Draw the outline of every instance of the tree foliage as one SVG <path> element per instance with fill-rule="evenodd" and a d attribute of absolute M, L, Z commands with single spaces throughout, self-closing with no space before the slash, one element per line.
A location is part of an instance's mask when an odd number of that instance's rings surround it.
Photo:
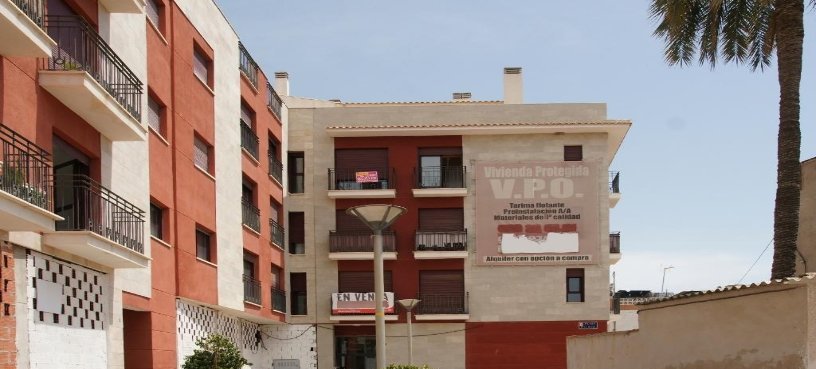
<path fill-rule="evenodd" d="M 246 365 L 252 365 L 242 355 L 238 348 L 227 338 L 218 334 L 212 334 L 207 337 L 196 340 L 196 345 L 200 348 L 195 350 L 193 354 L 185 358 L 185 362 L 182 366 L 183 369 L 241 369 Z"/>

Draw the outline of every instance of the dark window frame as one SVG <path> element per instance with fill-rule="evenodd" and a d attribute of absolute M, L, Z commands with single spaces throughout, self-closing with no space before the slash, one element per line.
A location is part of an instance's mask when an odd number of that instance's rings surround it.
<path fill-rule="evenodd" d="M 288 182 L 288 193 L 305 193 L 305 156 L 304 152 L 289 152 L 287 160 Z M 298 171 L 296 162 L 299 158 L 302 162 L 302 170 Z M 300 178 L 300 186 L 298 186 L 297 179 Z"/>
<path fill-rule="evenodd" d="M 290 292 L 290 315 L 299 316 L 303 316 L 308 315 L 308 280 L 307 273 L 303 272 L 289 272 Z M 294 282 L 299 281 L 301 274 L 303 279 L 303 290 L 297 289 L 293 286 Z M 301 308 L 303 309 L 296 309 L 296 307 Z"/>
<path fill-rule="evenodd" d="M 577 303 L 585 302 L 585 270 L 582 268 L 568 268 L 566 271 L 565 285 L 566 293 L 566 302 Z M 572 283 L 570 282 L 574 280 L 579 284 L 577 289 L 572 288 Z"/>
<path fill-rule="evenodd" d="M 583 145 L 564 145 L 564 161 L 583 161 Z"/>
<path fill-rule="evenodd" d="M 153 202 L 150 202 L 150 235 L 155 238 L 164 241 L 165 225 L 165 210 L 167 209 Z M 158 234 L 154 234 L 154 226 L 158 227 Z"/>
<path fill-rule="evenodd" d="M 196 258 L 205 261 L 212 263 L 215 263 L 215 259 L 213 251 L 213 233 L 205 229 L 200 227 L 196 227 L 195 233 L 196 237 Z M 201 254 L 206 253 L 206 256 Z"/>

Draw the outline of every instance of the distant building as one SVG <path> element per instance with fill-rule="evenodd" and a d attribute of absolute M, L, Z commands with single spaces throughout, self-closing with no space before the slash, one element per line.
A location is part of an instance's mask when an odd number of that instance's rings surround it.
<path fill-rule="evenodd" d="M 797 276 L 807 272 L 816 272 L 816 158 L 812 158 L 802 162 L 801 166 L 802 174 L 802 183 L 800 195 L 800 204 L 799 229 L 797 243 L 798 252 L 796 266 Z"/>
<path fill-rule="evenodd" d="M 673 293 L 659 292 L 655 293 L 647 290 L 623 290 L 615 292 L 611 300 L 610 319 L 607 325 L 608 332 L 622 331 L 626 331 L 638 329 L 638 321 L 637 304 L 658 300 L 662 298 L 670 297 L 674 295 Z"/>

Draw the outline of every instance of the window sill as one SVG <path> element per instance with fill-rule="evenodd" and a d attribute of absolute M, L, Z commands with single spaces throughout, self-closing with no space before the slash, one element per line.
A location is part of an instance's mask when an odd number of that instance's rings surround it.
<path fill-rule="evenodd" d="M 261 236 L 260 232 L 253 229 L 249 226 L 245 224 L 242 223 L 242 227 L 246 230 L 254 234 L 259 237 Z"/>
<path fill-rule="evenodd" d="M 154 134 L 155 135 L 156 135 L 159 140 L 164 143 L 164 145 L 169 147 L 170 145 L 168 141 L 167 141 L 165 137 L 163 137 L 161 133 L 157 131 L 152 127 L 148 125 L 148 130 Z"/>
<path fill-rule="evenodd" d="M 252 91 L 253 91 L 254 95 L 258 95 L 259 93 L 258 88 L 254 85 L 253 84 L 243 71 L 240 71 L 241 78 L 245 81 Z"/>
<path fill-rule="evenodd" d="M 199 171 L 204 174 L 214 182 L 216 181 L 216 178 L 211 174 L 209 172 L 194 164 L 194 167 Z"/>
<path fill-rule="evenodd" d="M 198 257 L 196 257 L 196 260 L 203 263 L 213 267 L 216 268 L 217 268 L 217 264 L 214 263 L 200 258 Z"/>
<path fill-rule="evenodd" d="M 279 180 L 278 182 L 277 178 L 270 174 L 269 173 L 269 178 L 275 183 L 282 189 L 283 189 L 283 185 Z"/>
<path fill-rule="evenodd" d="M 172 248 L 173 246 L 161 239 L 151 235 L 151 239 L 168 248 Z"/>
<path fill-rule="evenodd" d="M 245 304 L 260 308 L 263 308 L 263 306 L 259 304 L 254 303 L 249 301 L 244 300 L 244 302 Z"/>
<path fill-rule="evenodd" d="M 260 165 L 260 163 L 257 158 L 256 158 L 246 149 L 242 147 L 241 149 L 243 154 L 253 163 L 255 167 L 259 167 Z"/>
<path fill-rule="evenodd" d="M 162 33 L 159 29 L 158 26 L 153 23 L 150 19 L 146 17 L 147 22 L 156 33 L 160 40 L 167 46 L 170 44 L 168 42 Z"/>
<path fill-rule="evenodd" d="M 215 92 L 214 91 L 208 84 L 208 83 L 202 80 L 198 76 L 194 74 L 195 79 L 200 83 L 201 83 L 203 87 L 205 87 L 208 92 L 214 97 L 215 96 Z"/>

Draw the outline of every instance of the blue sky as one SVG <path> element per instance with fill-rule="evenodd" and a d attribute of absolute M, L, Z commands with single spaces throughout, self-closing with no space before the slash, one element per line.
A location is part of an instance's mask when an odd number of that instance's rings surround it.
<path fill-rule="evenodd" d="M 524 67 L 525 103 L 606 102 L 611 119 L 631 119 L 634 124 L 610 169 L 620 170 L 623 199 L 611 212 L 611 228 L 622 232 L 622 259 L 614 268 L 618 289 L 660 289 L 663 267 L 674 266 L 666 276 L 666 289 L 672 291 L 707 289 L 737 282 L 771 240 L 775 184 L 778 93 L 775 64 L 766 73 L 752 72 L 745 66 L 718 65 L 713 71 L 709 66 L 670 67 L 663 61 L 663 43 L 651 36 L 654 25 L 649 18 L 647 1 L 429 1 L 394 2 L 381 0 L 321 1 L 219 0 L 220 6 L 240 35 L 241 39 L 268 75 L 276 71 L 289 71 L 292 95 L 349 101 L 420 101 L 449 99 L 452 92 L 469 91 L 475 99 L 502 99 L 502 67 Z M 802 160 L 816 156 L 816 46 L 811 35 L 816 31 L 816 14 L 810 10 L 805 19 L 806 36 L 801 95 Z M 772 246 L 742 282 L 769 279 Z"/>

